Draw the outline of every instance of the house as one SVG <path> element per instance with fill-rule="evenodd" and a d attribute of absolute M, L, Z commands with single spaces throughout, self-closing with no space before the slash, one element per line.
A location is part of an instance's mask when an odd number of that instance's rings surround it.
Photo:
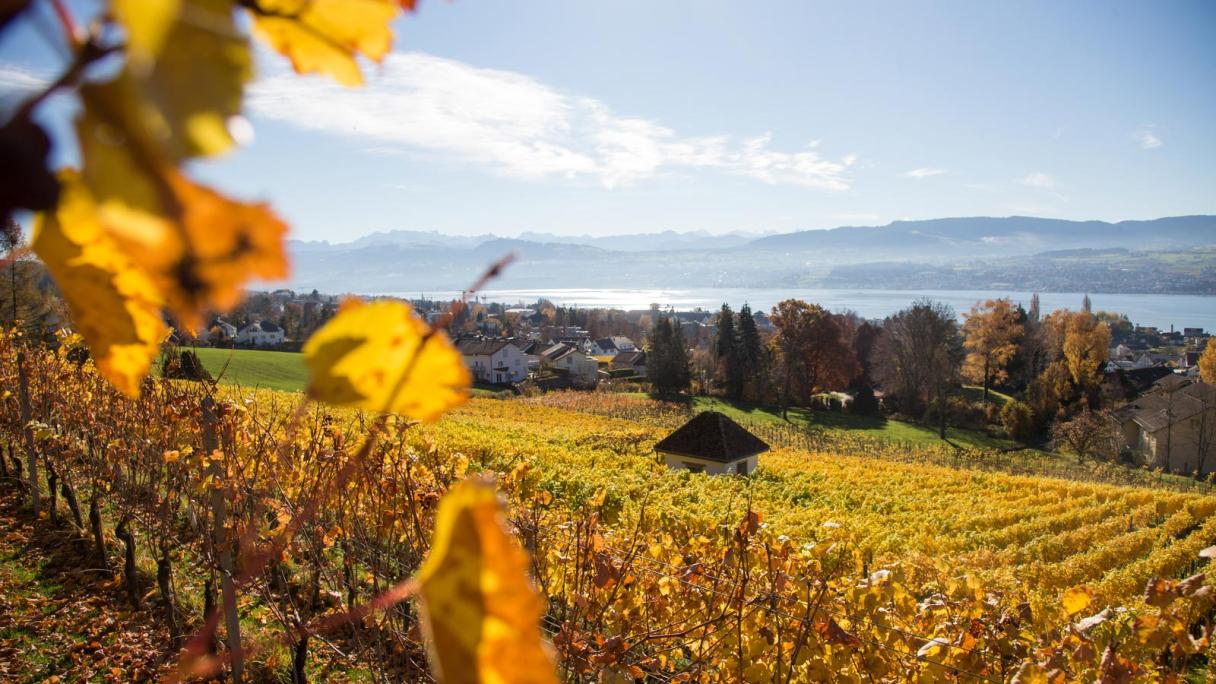
<path fill-rule="evenodd" d="M 655 445 L 655 451 L 663 456 L 668 467 L 672 469 L 682 469 L 714 475 L 721 474 L 734 474 L 745 475 L 754 472 L 758 464 L 758 455 L 768 450 L 768 445 L 725 415 L 715 411 L 708 411 L 699 414 Z"/>
<path fill-rule="evenodd" d="M 626 370 L 632 370 L 634 375 L 642 377 L 646 376 L 646 353 L 643 351 L 631 351 L 618 353 L 612 360 L 610 364 L 611 369 L 615 371 Z"/>
<path fill-rule="evenodd" d="M 601 338 L 592 341 L 587 351 L 592 356 L 614 356 L 618 353 L 628 351 L 634 351 L 638 348 L 630 338 L 622 336 L 614 336 Z"/>
<path fill-rule="evenodd" d="M 1132 400 L 1151 390 L 1155 383 L 1163 378 L 1173 374 L 1172 370 L 1163 366 L 1155 366 L 1147 368 L 1125 370 L 1118 368 L 1106 371 L 1104 382 L 1105 388 L 1112 392 L 1112 396 L 1124 398 L 1128 400 Z"/>
<path fill-rule="evenodd" d="M 511 340 L 511 344 L 517 347 L 525 356 L 527 363 L 527 368 L 531 371 L 539 370 L 540 364 L 540 355 L 542 344 L 534 340 L 519 338 Z"/>
<path fill-rule="evenodd" d="M 1115 410 L 1112 415 L 1119 428 L 1124 448 L 1141 455 L 1148 466 L 1178 473 L 1199 473 L 1205 475 L 1216 470 L 1216 391 L 1216 387 L 1179 374 L 1170 374 L 1155 383 L 1152 390 L 1134 401 Z"/>
<path fill-rule="evenodd" d="M 239 344 L 247 344 L 255 346 L 272 346 L 282 344 L 284 340 L 284 331 L 280 326 L 268 321 L 258 321 L 245 326 L 236 336 L 235 341 Z"/>
<path fill-rule="evenodd" d="M 238 329 L 232 324 L 224 320 L 220 317 L 216 317 L 207 328 L 210 330 L 218 330 L 219 336 L 222 341 L 227 341 L 234 340 L 238 334 Z"/>
<path fill-rule="evenodd" d="M 569 378 L 572 385 L 576 387 L 587 388 L 594 387 L 598 382 L 598 362 L 593 358 L 574 346 L 564 343 L 558 343 L 544 350 L 541 354 L 542 365 L 565 373 Z"/>
<path fill-rule="evenodd" d="M 475 379 L 484 382 L 498 384 L 520 382 L 528 377 L 527 357 L 519 347 L 506 340 L 494 340 L 479 338 L 463 338 L 456 341 L 456 347 L 463 357 L 467 366 Z"/>

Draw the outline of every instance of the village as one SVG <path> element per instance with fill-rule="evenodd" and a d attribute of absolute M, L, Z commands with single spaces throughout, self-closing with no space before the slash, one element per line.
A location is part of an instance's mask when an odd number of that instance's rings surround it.
<path fill-rule="evenodd" d="M 718 342 L 721 311 L 678 311 L 658 305 L 634 311 L 556 307 L 543 299 L 527 306 L 475 301 L 448 324 L 454 341 L 478 387 L 486 391 L 516 394 L 564 390 L 650 392 L 647 360 L 652 325 L 663 316 L 678 328 L 689 359 L 690 394 L 721 394 Z M 1121 315 L 1098 311 L 1095 315 L 1109 328 L 1109 344 L 1101 364 L 1101 395 L 1106 423 L 1094 440 L 1093 455 L 1178 473 L 1206 475 L 1216 470 L 1216 459 L 1209 457 L 1216 439 L 1216 390 L 1201 378 L 1199 361 L 1211 334 L 1197 326 L 1166 330 L 1134 324 Z M 296 351 L 303 342 L 287 333 L 307 334 L 306 323 L 319 325 L 338 308 L 337 297 L 280 290 L 269 293 L 254 293 L 234 316 L 213 319 L 203 342 L 218 347 Z M 809 404 L 810 408 L 845 412 L 865 410 L 856 398 L 877 402 L 877 412 L 895 415 L 899 410 L 873 379 L 854 380 L 837 387 L 821 388 Z M 1001 416 L 975 417 L 989 408 L 975 404 L 952 415 L 950 421 L 976 429 L 1012 431 Z M 442 320 L 451 303 L 420 297 L 410 303 L 424 319 L 433 324 Z M 759 335 L 769 340 L 777 330 L 768 313 L 748 311 Z M 860 321 L 877 329 L 883 321 Z"/>

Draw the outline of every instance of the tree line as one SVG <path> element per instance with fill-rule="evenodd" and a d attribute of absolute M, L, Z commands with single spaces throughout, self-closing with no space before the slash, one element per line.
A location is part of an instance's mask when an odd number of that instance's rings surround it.
<path fill-rule="evenodd" d="M 745 305 L 737 312 L 724 303 L 717 315 L 715 336 L 709 350 L 691 352 L 688 361 L 694 368 L 671 369 L 672 346 L 686 346 L 680 336 L 668 334 L 673 321 L 657 319 L 650 337 L 651 380 L 659 394 L 668 395 L 689 389 L 692 380 L 704 376 L 703 389 L 729 399 L 790 408 L 843 405 L 833 393 L 847 392 L 850 411 L 871 415 L 881 411 L 937 427 L 943 439 L 950 424 L 997 424 L 1018 441 L 1043 441 L 1052 436 L 1052 426 L 1113 405 L 1115 398 L 1107 395 L 1103 381 L 1111 338 L 1110 323 L 1127 319 L 1092 311 L 1086 298 L 1079 310 L 1058 310 L 1042 316 L 1036 294 L 1028 308 L 1004 298 L 980 301 L 961 317 L 947 304 L 923 298 L 879 322 L 868 321 L 852 311 L 830 312 L 819 305 L 795 299 L 782 300 L 764 317 Z M 968 383 L 977 386 L 981 401 L 968 401 L 961 388 Z M 1017 397 L 999 406 L 991 394 L 998 389 Z"/>

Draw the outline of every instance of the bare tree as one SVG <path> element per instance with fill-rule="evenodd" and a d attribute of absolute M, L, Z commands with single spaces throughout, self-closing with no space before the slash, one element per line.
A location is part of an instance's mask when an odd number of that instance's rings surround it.
<path fill-rule="evenodd" d="M 1079 463 L 1083 463 L 1086 458 L 1104 458 L 1113 459 L 1119 449 L 1119 435 L 1116 423 L 1111 418 L 1108 412 L 1085 409 L 1069 420 L 1057 422 L 1052 428 L 1052 445 L 1054 449 L 1075 455 Z"/>
<path fill-rule="evenodd" d="M 938 411 L 940 437 L 945 439 L 948 397 L 958 385 L 959 367 L 964 353 L 954 310 L 948 305 L 926 299 L 920 301 L 886 319 L 883 325 L 884 332 L 875 348 L 874 355 L 875 369 L 885 392 L 898 398 L 907 412 L 926 416 L 934 408 Z"/>

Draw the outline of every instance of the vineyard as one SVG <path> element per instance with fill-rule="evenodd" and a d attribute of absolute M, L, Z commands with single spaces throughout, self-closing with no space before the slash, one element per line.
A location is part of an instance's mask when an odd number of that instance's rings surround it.
<path fill-rule="evenodd" d="M 130 604 L 152 612 L 164 627 L 165 674 L 198 672 L 208 657 L 175 663 L 173 653 L 206 632 L 203 618 L 231 592 L 234 622 L 214 631 L 204 651 L 223 663 L 219 634 L 242 633 L 247 678 L 426 680 L 426 632 L 400 584 L 418 573 L 432 543 L 440 498 L 466 476 L 489 471 L 509 502 L 509 521 L 545 601 L 541 621 L 564 681 L 850 681 L 1151 680 L 1206 666 L 1213 596 L 1201 568 L 1216 537 L 1216 499 L 1196 494 L 1008 474 L 782 446 L 761 457 L 761 469 L 748 479 L 668 472 L 651 450 L 672 421 L 638 414 L 632 420 L 521 401 L 473 400 L 432 425 L 301 403 L 300 396 L 147 379 L 139 399 L 122 398 L 65 344 L 60 351 L 27 350 L 22 361 L 6 339 L 0 370 L 5 387 L 26 386 L 27 407 L 12 390 L 4 394 L 5 476 L 15 482 L 34 453 L 45 518 L 77 531 L 82 566 L 114 571 Z"/>
<path fill-rule="evenodd" d="M 1073 459 L 1032 449 L 962 446 L 954 442 L 895 440 L 865 435 L 858 431 L 825 429 L 812 424 L 757 419 L 735 409 L 731 417 L 771 444 L 809 451 L 819 451 L 892 461 L 937 465 L 1010 474 L 1060 478 L 1075 481 L 1142 486 L 1208 494 L 1213 490 L 1212 482 L 1169 474 L 1144 467 L 1136 468 L 1101 461 L 1077 462 Z M 611 392 L 556 392 L 521 400 L 527 403 L 612 418 L 619 418 L 672 429 L 691 418 L 698 409 L 687 404 L 656 400 L 645 396 Z"/>

